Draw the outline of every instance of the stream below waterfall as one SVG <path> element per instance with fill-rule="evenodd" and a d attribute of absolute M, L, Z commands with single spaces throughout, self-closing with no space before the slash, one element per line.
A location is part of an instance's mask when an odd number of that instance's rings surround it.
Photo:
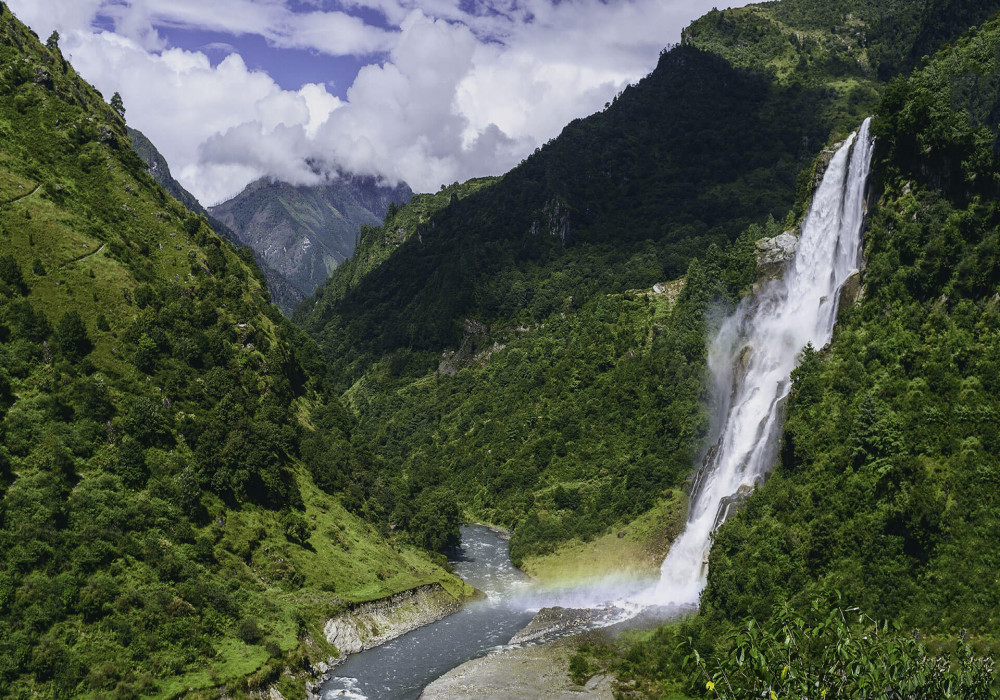
<path fill-rule="evenodd" d="M 462 545 L 450 560 L 457 575 L 486 594 L 486 599 L 467 604 L 457 613 L 413 631 L 383 645 L 351 656 L 333 671 L 334 676 L 322 687 L 322 700 L 342 698 L 377 700 L 407 700 L 418 697 L 426 685 L 449 670 L 505 644 L 532 619 L 536 611 L 529 608 L 521 598 L 530 585 L 527 577 L 511 563 L 506 540 L 495 532 L 483 526 L 462 526 Z"/>

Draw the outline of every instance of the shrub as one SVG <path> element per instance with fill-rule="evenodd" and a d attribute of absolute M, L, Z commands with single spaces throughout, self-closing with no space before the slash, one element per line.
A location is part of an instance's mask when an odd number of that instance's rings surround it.
<path fill-rule="evenodd" d="M 964 633 L 951 650 L 932 652 L 919 642 L 916 635 L 903 635 L 898 625 L 876 621 L 855 609 L 834 608 L 823 618 L 818 600 L 807 619 L 784 607 L 762 626 L 751 617 L 734 626 L 725 645 L 728 651 L 704 658 L 693 648 L 684 663 L 693 662 L 703 675 L 710 696 L 735 700 L 752 697 L 771 698 L 822 698 L 826 700 L 874 697 L 931 700 L 948 697 L 964 700 L 985 700 L 996 697 L 993 659 L 976 656 Z"/>
<path fill-rule="evenodd" d="M 79 361 L 92 351 L 93 345 L 88 335 L 82 319 L 79 313 L 75 311 L 70 311 L 62 316 L 55 331 L 54 340 L 55 347 L 70 361 Z"/>
<path fill-rule="evenodd" d="M 239 624 L 237 631 L 238 636 L 245 644 L 257 644 L 264 637 L 264 632 L 260 625 L 259 621 L 254 617 L 243 618 Z"/>

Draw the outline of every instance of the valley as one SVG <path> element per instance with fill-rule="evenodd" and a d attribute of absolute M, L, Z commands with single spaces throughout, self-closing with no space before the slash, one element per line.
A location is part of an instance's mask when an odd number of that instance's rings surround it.
<path fill-rule="evenodd" d="M 0 696 L 15 698 L 446 698 L 469 697 L 735 698 L 997 697 L 1000 445 L 1000 3 L 957 0 L 778 1 L 707 12 L 661 52 L 655 68 L 506 171 L 415 193 L 401 179 L 309 159 L 305 185 L 264 175 L 228 201 L 206 208 L 175 178 L 157 145 L 126 122 L 120 94 L 108 101 L 76 71 L 56 32 L 45 43 L 0 2 Z"/>

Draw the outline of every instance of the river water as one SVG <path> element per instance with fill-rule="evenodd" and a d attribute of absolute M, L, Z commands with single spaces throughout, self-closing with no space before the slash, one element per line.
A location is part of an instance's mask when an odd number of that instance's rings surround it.
<path fill-rule="evenodd" d="M 462 526 L 462 546 L 451 559 L 456 574 L 487 595 L 487 599 L 467 604 L 457 613 L 411 632 L 384 645 L 351 656 L 333 671 L 335 675 L 322 687 L 322 700 L 352 699 L 387 700 L 407 700 L 418 697 L 424 687 L 439 676 L 470 659 L 481 656 L 505 644 L 532 619 L 536 611 L 524 600 L 529 586 L 528 577 L 511 564 L 506 540 L 485 526 Z"/>

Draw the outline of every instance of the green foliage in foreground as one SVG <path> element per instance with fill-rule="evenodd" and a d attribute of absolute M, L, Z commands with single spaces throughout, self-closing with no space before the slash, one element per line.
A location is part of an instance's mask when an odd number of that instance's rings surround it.
<path fill-rule="evenodd" d="M 912 635 L 905 635 L 899 626 L 873 620 L 855 610 L 833 609 L 823 621 L 812 624 L 786 610 L 781 611 L 763 627 L 751 619 L 733 629 L 725 643 L 729 652 L 704 660 L 695 649 L 689 658 L 706 677 L 706 689 L 711 696 L 733 700 L 751 697 L 801 699 L 822 698 L 832 700 L 876 697 L 939 700 L 947 698 L 982 700 L 998 697 L 997 687 L 992 687 L 995 677 L 995 664 L 991 658 L 978 656 L 963 634 L 953 648 L 931 652 Z"/>
<path fill-rule="evenodd" d="M 631 697 L 636 690 L 646 696 L 680 691 L 690 696 L 731 700 L 760 697 L 769 700 L 854 700 L 883 698 L 905 700 L 984 700 L 1000 697 L 995 660 L 963 632 L 945 640 L 925 639 L 917 632 L 906 632 L 897 625 L 875 620 L 855 608 L 828 607 L 825 601 L 814 601 L 808 610 L 798 611 L 783 607 L 761 623 L 754 617 L 710 629 L 701 619 L 668 626 L 633 644 L 622 657 L 606 645 L 584 645 L 573 658 L 578 677 L 609 667 L 617 671 L 624 697 Z"/>

